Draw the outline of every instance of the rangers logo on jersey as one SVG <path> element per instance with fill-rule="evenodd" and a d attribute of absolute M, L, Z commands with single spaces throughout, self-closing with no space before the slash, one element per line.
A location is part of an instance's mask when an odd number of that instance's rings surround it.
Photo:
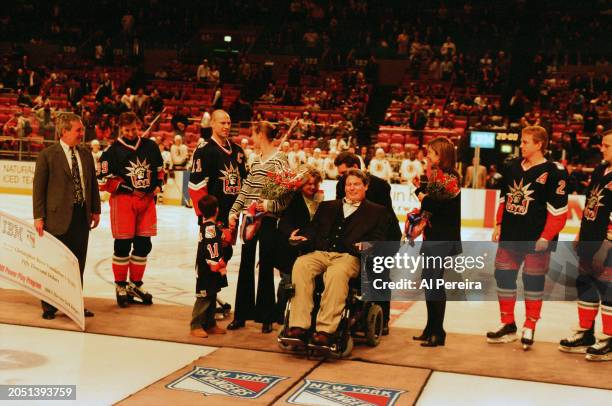
<path fill-rule="evenodd" d="M 237 398 L 248 399 L 254 399 L 258 398 L 279 382 L 287 378 L 283 377 L 244 372 L 194 366 L 193 370 L 184 375 L 167 385 L 166 388 L 176 390 L 180 390 L 201 393 L 204 395 L 223 395 Z"/>
<path fill-rule="evenodd" d="M 126 166 L 125 169 L 128 171 L 127 176 L 129 176 L 132 182 L 133 187 L 139 189 L 144 189 L 148 188 L 151 184 L 151 171 L 149 168 L 150 166 L 147 162 L 146 157 L 142 162 L 137 156 L 136 163 L 129 161 L 130 166 Z"/>
<path fill-rule="evenodd" d="M 240 173 L 237 167 L 234 167 L 232 163 L 228 164 L 230 166 L 224 165 L 225 170 L 219 170 L 224 175 L 218 178 L 223 181 L 223 190 L 225 194 L 231 195 L 235 195 L 239 193 L 241 188 L 241 178 Z"/>
<path fill-rule="evenodd" d="M 584 211 L 584 219 L 591 221 L 595 221 L 596 220 L 599 207 L 603 206 L 605 205 L 601 202 L 604 197 L 604 189 L 597 185 L 591 191 L 586 200 Z"/>
<path fill-rule="evenodd" d="M 512 214 L 519 215 L 525 215 L 528 211 L 529 206 L 530 202 L 534 200 L 530 195 L 534 193 L 534 191 L 529 189 L 531 183 L 523 186 L 523 180 L 522 178 L 518 185 L 514 180 L 514 186 L 509 186 L 510 191 L 507 193 L 506 202 L 506 211 Z"/>
<path fill-rule="evenodd" d="M 302 405 L 324 405 L 328 406 L 341 405 L 368 406 L 391 406 L 396 404 L 400 395 L 406 391 L 391 389 L 349 384 L 330 382 L 305 379 L 303 385 L 288 399 L 288 403 Z"/>

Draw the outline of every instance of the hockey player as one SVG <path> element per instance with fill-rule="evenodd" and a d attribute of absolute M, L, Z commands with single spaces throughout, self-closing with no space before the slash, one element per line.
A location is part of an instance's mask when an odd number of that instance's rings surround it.
<path fill-rule="evenodd" d="M 603 361 L 612 361 L 612 256 L 610 252 L 612 241 L 612 131 L 608 131 L 603 137 L 601 149 L 605 162 L 594 170 L 586 194 L 586 201 L 579 233 L 576 238 L 576 247 L 579 259 L 579 274 L 576 281 L 576 285 L 578 296 L 578 309 L 579 327 L 573 335 L 560 341 L 559 349 L 564 352 L 579 353 L 586 353 L 586 360 Z M 603 338 L 596 343 L 594 332 L 594 322 L 600 307 L 603 327 Z"/>
<path fill-rule="evenodd" d="M 246 157 L 241 147 L 229 140 L 231 124 L 230 116 L 224 110 L 215 110 L 212 114 L 210 122 L 213 134 L 210 141 L 198 147 L 194 153 L 189 185 L 189 191 L 195 211 L 201 221 L 202 214 L 198 207 L 199 200 L 209 194 L 217 198 L 219 205 L 219 213 L 217 220 L 222 223 L 223 232 L 225 240 L 234 240 L 234 237 L 230 237 L 227 229 L 229 212 L 241 189 L 243 180 L 246 176 Z M 225 250 L 232 250 L 231 244 Z"/>
<path fill-rule="evenodd" d="M 215 314 L 216 299 L 217 293 L 220 289 L 227 286 L 226 267 L 230 258 L 224 254 L 222 248 L 223 244 L 221 231 L 216 224 L 216 219 L 218 212 L 218 201 L 213 195 L 207 195 L 198 201 L 198 208 L 204 218 L 200 228 L 196 264 L 197 277 L 196 288 L 196 301 L 193 308 L 191 324 L 191 335 L 205 339 L 210 334 L 225 334 L 226 330 L 216 325 Z"/>
<path fill-rule="evenodd" d="M 523 264 L 522 278 L 525 291 L 526 318 L 524 322 L 521 341 L 524 349 L 528 349 L 533 343 L 536 324 L 540 317 L 545 278 L 549 266 L 550 252 L 550 241 L 558 240 L 558 235 L 564 226 L 567 218 L 566 170 L 560 165 L 547 160 L 544 156 L 548 143 L 548 136 L 545 129 L 539 126 L 530 126 L 523 129 L 520 146 L 522 158 L 513 159 L 505 169 L 501 193 L 501 202 L 497 212 L 493 241 L 499 241 L 495 264 L 496 268 L 495 273 L 502 324 L 498 330 L 487 333 L 488 343 L 507 343 L 517 340 L 514 314 L 517 289 L 517 277 L 520 268 Z"/>
<path fill-rule="evenodd" d="M 151 250 L 151 237 L 157 234 L 157 225 L 155 197 L 161 190 L 163 182 L 163 160 L 159 149 L 153 141 L 140 137 L 141 122 L 134 113 L 129 112 L 121 114 L 118 121 L 120 134 L 116 141 L 105 151 L 100 159 L 100 170 L 99 175 L 100 189 L 111 193 L 110 202 L 111 229 L 114 239 L 114 252 L 112 264 L 116 287 L 117 304 L 121 307 L 125 307 L 136 299 L 145 304 L 152 304 L 152 295 L 144 289 L 142 279 L 146 268 L 147 256 Z"/>

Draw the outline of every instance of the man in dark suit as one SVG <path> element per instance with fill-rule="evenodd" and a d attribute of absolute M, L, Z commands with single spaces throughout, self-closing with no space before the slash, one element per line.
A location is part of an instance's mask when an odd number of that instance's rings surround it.
<path fill-rule="evenodd" d="M 366 200 L 366 192 L 368 188 L 368 176 L 359 170 L 352 169 L 347 172 L 346 187 L 346 198 L 321 203 L 312 221 L 303 231 L 295 230 L 290 237 L 293 242 L 307 246 L 311 252 L 298 258 L 292 270 L 292 279 L 295 286 L 295 296 L 292 302 L 287 338 L 303 338 L 306 330 L 310 328 L 313 303 L 314 280 L 317 275 L 325 272 L 325 289 L 322 296 L 320 309 L 316 321 L 316 332 L 311 340 L 315 345 L 327 346 L 330 342 L 330 337 L 337 329 L 349 288 L 349 280 L 360 275 L 359 243 L 367 241 L 380 241 L 384 239 L 389 222 L 388 212 L 384 207 Z"/>
<path fill-rule="evenodd" d="M 56 125 L 60 138 L 59 142 L 45 149 L 39 154 L 36 164 L 33 185 L 33 205 L 34 225 L 40 237 L 46 231 L 52 234 L 71 250 L 78 259 L 82 283 L 86 259 L 89 231 L 98 225 L 101 211 L 99 191 L 92 154 L 79 146 L 84 136 L 84 127 L 79 116 L 72 113 L 65 113 L 58 117 Z M 42 301 L 43 319 L 54 319 L 57 309 L 51 305 Z M 93 317 L 93 313 L 85 308 L 85 317 Z"/>
<path fill-rule="evenodd" d="M 322 180 L 322 175 L 315 167 L 310 167 L 304 176 L 306 179 L 299 192 L 295 194 L 288 206 L 283 212 L 278 224 L 278 248 L 276 251 L 276 263 L 275 267 L 280 270 L 281 278 L 277 292 L 277 317 L 280 324 L 284 324 L 284 313 L 288 299 L 286 294 L 285 286 L 291 283 L 291 274 L 293 266 L 300 253 L 298 247 L 289 244 L 290 235 L 297 229 L 303 229 L 311 221 L 315 214 L 321 201 L 323 201 L 323 191 L 318 190 Z"/>
<path fill-rule="evenodd" d="M 383 206 L 388 209 L 389 215 L 390 223 L 387 229 L 386 241 L 401 241 L 402 233 L 396 215 L 393 208 L 391 194 L 391 188 L 388 182 L 376 176 L 369 174 L 369 185 L 366 194 L 366 199 Z M 336 199 L 342 199 L 345 195 L 346 172 L 352 168 L 360 168 L 360 163 L 359 159 L 356 155 L 349 152 L 343 152 L 338 155 L 334 162 L 338 170 L 339 178 L 336 187 Z M 382 302 L 377 302 L 383 310 L 384 322 L 383 331 L 383 335 L 387 335 L 389 331 L 388 325 L 390 317 L 390 301 L 384 301 Z"/>

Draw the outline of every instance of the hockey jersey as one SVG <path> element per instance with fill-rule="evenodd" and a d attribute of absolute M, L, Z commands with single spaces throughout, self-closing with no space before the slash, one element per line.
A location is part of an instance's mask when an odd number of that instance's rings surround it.
<path fill-rule="evenodd" d="M 556 240 L 567 219 L 567 204 L 568 200 L 566 188 L 567 180 L 567 172 L 561 164 L 549 161 L 524 169 L 522 157 L 513 160 L 504 168 L 501 193 L 500 198 L 501 202 L 497 214 L 497 224 L 501 223 L 501 241 L 537 241 L 540 237 L 550 241 Z"/>
<path fill-rule="evenodd" d="M 586 198 L 579 235 L 579 241 L 588 243 L 579 245 L 579 255 L 583 257 L 594 255 L 600 244 L 595 244 L 591 242 L 600 242 L 606 239 L 612 240 L 612 170 L 608 170 L 609 166 L 606 163 L 597 167 L 592 174 L 590 183 L 586 192 Z"/>
<path fill-rule="evenodd" d="M 201 217 L 197 202 L 204 196 L 210 194 L 218 198 L 219 208 L 218 220 L 227 225 L 229 212 L 241 189 L 243 180 L 247 176 L 245 155 L 241 147 L 229 141 L 225 147 L 221 147 L 212 137 L 209 142 L 198 148 L 194 151 L 192 170 L 189 182 L 189 191 L 196 214 Z"/>
<path fill-rule="evenodd" d="M 226 276 L 219 272 L 217 268 L 225 267 L 230 258 L 224 256 L 222 236 L 221 230 L 211 221 L 205 221 L 200 227 L 198 248 L 196 260 L 196 271 L 197 275 L 196 288 L 196 295 L 204 296 L 211 295 L 217 292 L 222 288 L 228 286 Z"/>
<path fill-rule="evenodd" d="M 158 146 L 152 140 L 139 137 L 134 143 L 119 137 L 111 146 L 104 151 L 100 159 L 98 178 L 101 189 L 112 193 L 116 191 L 132 192 L 136 191 L 147 193 L 153 192 L 157 186 L 162 187 L 163 181 L 163 159 Z"/>

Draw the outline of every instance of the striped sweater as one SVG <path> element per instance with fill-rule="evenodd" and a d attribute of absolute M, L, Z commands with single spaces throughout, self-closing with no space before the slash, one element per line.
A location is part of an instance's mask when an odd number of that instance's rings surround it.
<path fill-rule="evenodd" d="M 243 185 L 230 211 L 230 215 L 234 214 L 238 214 L 250 206 L 251 202 L 260 199 L 261 190 L 265 183 L 269 172 L 274 173 L 289 169 L 288 161 L 285 154 L 279 151 L 274 154 L 266 161 L 262 163 L 261 156 L 258 155 L 253 162 L 248 176 Z M 293 195 L 289 194 L 276 201 L 262 199 L 265 208 L 268 213 L 276 216 L 280 215 L 290 202 Z"/>

